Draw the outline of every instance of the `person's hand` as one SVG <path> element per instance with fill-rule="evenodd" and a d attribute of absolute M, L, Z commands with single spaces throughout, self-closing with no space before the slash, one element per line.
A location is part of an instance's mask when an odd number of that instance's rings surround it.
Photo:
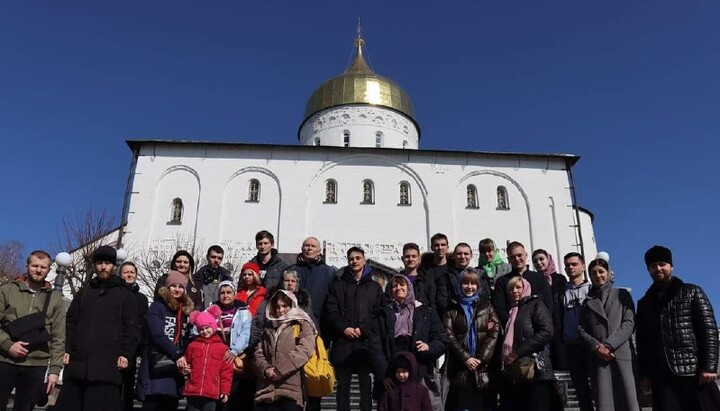
<path fill-rule="evenodd" d="M 469 357 L 465 362 L 466 367 L 471 371 L 475 371 L 477 368 L 481 363 L 481 361 L 473 357 Z"/>
<path fill-rule="evenodd" d="M 266 378 L 271 379 L 274 374 L 274 368 L 272 367 L 270 367 L 265 370 L 265 374 Z"/>
<path fill-rule="evenodd" d="M 605 361 L 610 362 L 614 360 L 615 356 L 607 346 L 603 344 L 598 344 L 595 348 L 595 352 L 598 357 Z"/>
<path fill-rule="evenodd" d="M 641 379 L 641 384 L 644 391 L 651 391 L 651 388 L 652 386 L 650 378 L 645 377 Z"/>
<path fill-rule="evenodd" d="M 383 383 L 385 390 L 390 390 L 394 388 L 395 388 L 395 384 L 394 380 L 390 377 L 386 377 L 383 381 Z"/>
<path fill-rule="evenodd" d="M 68 365 L 70 361 L 70 354 L 68 353 L 64 353 L 63 358 L 63 365 Z"/>
<path fill-rule="evenodd" d="M 505 362 L 505 364 L 508 365 L 514 362 L 517 358 L 517 357 L 516 353 L 512 352 L 506 357 Z"/>
<path fill-rule="evenodd" d="M 119 370 L 122 370 L 127 368 L 128 366 L 128 360 L 127 358 L 123 356 L 119 356 L 117 362 L 117 366 Z"/>
<path fill-rule="evenodd" d="M 362 335 L 361 329 L 359 328 L 354 328 L 355 338 L 360 338 Z"/>
<path fill-rule="evenodd" d="M 190 368 L 184 356 L 181 356 L 177 361 L 176 359 L 176 364 L 177 368 L 181 371 L 182 374 L 186 375 L 190 373 Z"/>
<path fill-rule="evenodd" d="M 354 339 L 355 337 L 355 329 L 351 327 L 347 327 L 343 332 L 344 336 L 348 339 Z"/>
<path fill-rule="evenodd" d="M 699 384 L 714 382 L 717 378 L 717 374 L 715 373 L 703 372 L 699 374 Z"/>
<path fill-rule="evenodd" d="M 53 390 L 57 382 L 58 378 L 58 374 L 49 374 L 47 378 L 47 383 L 46 394 L 50 394 Z"/>
<path fill-rule="evenodd" d="M 235 357 L 235 355 L 229 350 L 224 354 L 223 361 L 225 361 L 227 363 L 231 363 L 234 361 Z"/>
<path fill-rule="evenodd" d="M 228 395 L 226 394 L 221 394 L 220 397 L 221 402 L 223 403 L 227 403 L 228 399 Z"/>
<path fill-rule="evenodd" d="M 269 378 L 272 381 L 279 381 L 281 378 L 281 376 L 279 372 L 273 367 L 272 369 L 272 373 Z"/>
<path fill-rule="evenodd" d="M 24 358 L 29 352 L 25 347 L 29 345 L 29 343 L 21 341 L 16 341 L 18 342 L 13 343 L 9 349 L 8 352 L 10 355 L 16 358 Z"/>
<path fill-rule="evenodd" d="M 429 346 L 428 344 L 421 341 L 417 341 L 416 344 L 416 348 L 418 352 L 424 352 L 429 351 Z"/>

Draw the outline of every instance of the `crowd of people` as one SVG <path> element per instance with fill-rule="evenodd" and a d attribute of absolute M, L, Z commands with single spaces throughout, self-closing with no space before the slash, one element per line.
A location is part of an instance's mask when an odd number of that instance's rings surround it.
<path fill-rule="evenodd" d="M 306 238 L 294 264 L 288 265 L 279 257 L 272 234 L 264 230 L 256 234 L 257 255 L 241 267 L 238 281 L 221 265 L 225 251 L 217 244 L 207 249 L 207 264 L 196 270 L 191 252 L 177 251 L 148 300 L 136 282 L 138 267 L 129 261 L 116 268 L 117 254 L 114 248 L 102 245 L 93 254 L 95 276 L 74 297 L 66 312 L 61 294 L 46 281 L 53 260 L 46 251 L 33 251 L 27 259 L 26 274 L 0 288 L 0 410 L 5 410 L 14 388 L 14 411 L 28 411 L 43 403 L 63 375 L 55 410 L 128 410 L 139 400 L 144 411 L 177 410 L 180 399 L 185 397 L 188 410 L 320 411 L 322 396 L 329 395 L 335 378 L 337 410 L 350 411 L 351 376 L 358 375 L 361 411 L 370 411 L 375 403 L 378 411 L 562 410 L 564 401 L 553 371 L 569 370 L 582 411 L 640 410 L 641 390 L 652 391 L 653 410 L 720 410 L 720 393 L 716 384 L 718 359 L 718 331 L 712 307 L 702 288 L 674 277 L 671 250 L 658 245 L 648 249 L 643 258 L 653 283 L 636 307 L 628 291 L 614 286 L 614 274 L 606 258 L 595 258 L 586 266 L 584 255 L 572 251 L 562 258 L 566 276 L 559 273 L 553 257 L 545 249 L 531 250 L 532 270 L 528 267 L 528 251 L 519 241 L 506 244 L 507 263 L 492 238 L 479 241 L 478 267 L 472 267 L 473 247 L 461 241 L 451 251 L 447 236 L 439 233 L 430 238 L 432 253 L 423 254 L 416 243 L 406 243 L 402 250 L 403 269 L 396 273 L 372 268 L 360 246 L 347 249 L 347 266 L 337 269 L 325 263 L 317 237 Z M 321 364 L 327 356 L 331 367 L 320 377 L 328 386 L 324 390 L 307 364 Z"/>

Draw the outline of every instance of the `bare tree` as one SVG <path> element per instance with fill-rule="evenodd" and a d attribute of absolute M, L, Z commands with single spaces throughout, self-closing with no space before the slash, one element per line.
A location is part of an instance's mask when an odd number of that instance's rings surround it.
<path fill-rule="evenodd" d="M 72 295 L 76 294 L 82 286 L 89 282 L 93 274 L 93 267 L 92 254 L 99 247 L 103 245 L 110 245 L 115 246 L 116 237 L 108 235 L 117 228 L 116 224 L 117 220 L 114 216 L 110 215 L 107 209 L 96 210 L 91 207 L 84 212 L 72 217 L 67 216 L 63 217 L 58 234 L 57 248 L 62 251 L 66 251 L 71 254 L 73 261 L 66 277 L 68 281 L 67 284 Z"/>
<path fill-rule="evenodd" d="M 24 247 L 22 243 L 16 240 L 5 241 L 0 242 L 0 285 L 4 284 L 13 280 L 17 276 L 23 273 L 23 263 L 22 265 L 23 251 Z"/>

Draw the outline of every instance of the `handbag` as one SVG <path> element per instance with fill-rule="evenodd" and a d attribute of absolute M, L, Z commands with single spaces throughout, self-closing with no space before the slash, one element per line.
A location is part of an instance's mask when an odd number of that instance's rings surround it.
<path fill-rule="evenodd" d="M 21 341 L 29 343 L 27 347 L 28 351 L 33 351 L 37 350 L 50 351 L 47 344 L 52 338 L 45 326 L 47 313 L 52 293 L 51 291 L 46 294 L 42 311 L 21 317 L 11 322 L 6 323 L 3 328 L 8 334 L 13 342 Z"/>
<path fill-rule="evenodd" d="M 474 377 L 477 388 L 481 390 L 487 387 L 489 383 L 489 374 L 487 371 L 487 367 L 482 366 L 474 371 Z"/>
<path fill-rule="evenodd" d="M 549 349 L 546 345 L 543 350 L 539 352 L 532 355 L 535 365 L 535 380 L 542 381 L 555 381 L 555 376 L 552 367 L 549 354 Z"/>
<path fill-rule="evenodd" d="M 175 361 L 167 355 L 159 351 L 154 347 L 150 349 L 148 357 L 149 363 L 149 371 L 150 377 L 154 379 L 171 377 L 180 375 L 180 374 Z M 180 338 L 181 330 L 181 311 L 179 308 L 176 323 L 176 334 L 173 341 L 173 346 L 177 347 Z"/>
<path fill-rule="evenodd" d="M 535 359 L 531 356 L 524 356 L 518 358 L 510 364 L 503 368 L 503 372 L 505 376 L 516 382 L 528 381 L 533 379 L 535 376 Z"/>

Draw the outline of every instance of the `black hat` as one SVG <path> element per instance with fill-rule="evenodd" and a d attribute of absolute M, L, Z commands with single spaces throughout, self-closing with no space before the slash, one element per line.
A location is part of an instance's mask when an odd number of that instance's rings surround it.
<path fill-rule="evenodd" d="M 656 245 L 651 248 L 647 250 L 644 257 L 646 266 L 650 266 L 650 264 L 657 262 L 664 262 L 673 265 L 672 260 L 672 254 L 671 250 L 662 246 Z"/>
<path fill-rule="evenodd" d="M 394 373 L 398 368 L 403 368 L 407 370 L 411 370 L 411 365 L 409 360 L 406 356 L 402 355 L 397 355 L 393 360 L 391 365 L 391 369 Z"/>
<path fill-rule="evenodd" d="M 101 261 L 110 262 L 115 265 L 117 261 L 117 255 L 116 251 L 112 246 L 104 245 L 97 248 L 93 253 L 93 262 L 97 262 Z"/>

